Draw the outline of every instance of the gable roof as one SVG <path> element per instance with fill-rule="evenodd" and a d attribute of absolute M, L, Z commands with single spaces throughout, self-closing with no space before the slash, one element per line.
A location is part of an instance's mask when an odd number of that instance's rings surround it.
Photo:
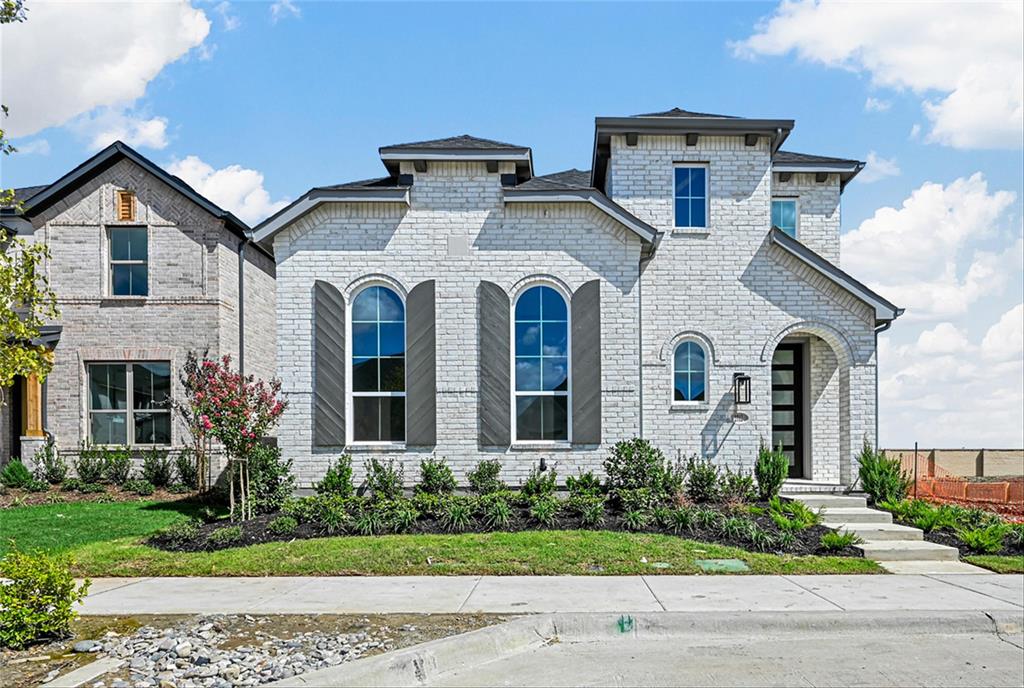
<path fill-rule="evenodd" d="M 774 172 L 834 173 L 838 174 L 840 178 L 840 191 L 865 167 L 865 163 L 857 160 L 780 150 L 775 153 L 772 160 L 772 168 Z"/>
<path fill-rule="evenodd" d="M 773 227 L 769 233 L 771 243 L 802 261 L 875 309 L 876 324 L 890 322 L 901 316 L 905 310 L 895 305 L 838 267 L 797 240 L 777 228 Z"/>
<path fill-rule="evenodd" d="M 47 187 L 46 185 L 39 185 L 17 188 L 13 189 L 13 198 L 10 203 L 4 203 L 0 207 L 5 209 L 14 208 L 16 204 L 23 203 L 33 196 Z"/>

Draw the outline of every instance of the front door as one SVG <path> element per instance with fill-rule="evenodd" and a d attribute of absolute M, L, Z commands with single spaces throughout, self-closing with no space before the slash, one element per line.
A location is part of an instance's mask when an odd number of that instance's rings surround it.
<path fill-rule="evenodd" d="M 789 460 L 789 478 L 805 478 L 803 469 L 804 447 L 803 408 L 803 347 L 799 344 L 782 344 L 776 349 L 772 362 L 772 444 L 775 449 L 780 447 Z"/>

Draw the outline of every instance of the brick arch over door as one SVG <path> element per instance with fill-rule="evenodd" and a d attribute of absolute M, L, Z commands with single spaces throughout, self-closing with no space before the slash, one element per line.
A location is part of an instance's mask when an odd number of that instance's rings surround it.
<path fill-rule="evenodd" d="M 773 336 L 768 338 L 763 346 L 761 354 L 761 362 L 766 364 L 770 362 L 773 355 L 780 342 L 788 336 L 803 334 L 811 334 L 819 337 L 829 343 L 842 365 L 849 366 L 861 362 L 857 360 L 848 338 L 839 328 L 822 321 L 799 321 L 789 325 Z"/>

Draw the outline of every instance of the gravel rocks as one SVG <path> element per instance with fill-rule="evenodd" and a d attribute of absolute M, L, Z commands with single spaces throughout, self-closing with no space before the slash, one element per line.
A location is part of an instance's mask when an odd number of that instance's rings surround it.
<path fill-rule="evenodd" d="M 231 638 L 225 630 L 229 618 L 222 616 L 199 616 L 166 629 L 143 626 L 130 635 L 104 638 L 104 642 L 82 641 L 99 645 L 98 655 L 122 659 L 125 663 L 117 676 L 109 676 L 92 685 L 121 686 L 129 685 L 135 688 L 182 688 L 193 686 L 208 688 L 232 688 L 236 686 L 253 686 L 337 665 L 360 657 L 368 652 L 390 649 L 392 641 L 388 627 L 348 633 L 304 632 L 284 639 L 257 629 L 246 639 Z M 244 622 L 258 627 L 264 620 L 245 615 Z"/>

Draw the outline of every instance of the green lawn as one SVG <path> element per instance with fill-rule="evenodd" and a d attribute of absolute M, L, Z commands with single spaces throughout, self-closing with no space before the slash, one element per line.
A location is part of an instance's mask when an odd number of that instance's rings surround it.
<path fill-rule="evenodd" d="M 579 574 L 700 573 L 696 559 L 740 558 L 748 564 L 751 573 L 770 574 L 823 573 L 878 573 L 882 571 L 872 560 L 844 557 L 800 557 L 750 553 L 738 549 L 685 540 L 674 536 L 600 531 L 538 531 L 452 535 L 395 535 L 375 537 L 340 537 L 272 543 L 205 553 L 166 552 L 140 544 L 140 538 L 190 514 L 195 507 L 187 503 L 128 503 L 51 505 L 0 510 L 0 532 L 15 537 L 21 549 L 41 548 L 67 551 L 75 561 L 76 574 L 92 576 L 165 576 L 364 575 Z M 654 562 L 670 564 L 668 568 L 653 567 Z"/>
<path fill-rule="evenodd" d="M 1019 574 L 1024 573 L 1024 555 L 1015 556 L 993 555 L 970 555 L 963 558 L 966 562 L 989 569 L 998 573 L 1011 574 Z"/>
<path fill-rule="evenodd" d="M 189 501 L 159 502 L 141 501 L 103 503 L 83 502 L 20 507 L 0 510 L 0 555 L 10 549 L 10 541 L 14 540 L 19 549 L 26 550 L 39 548 L 47 551 L 72 550 L 85 544 L 125 537 L 138 537 L 150 534 L 175 522 L 195 515 L 200 507 Z"/>

